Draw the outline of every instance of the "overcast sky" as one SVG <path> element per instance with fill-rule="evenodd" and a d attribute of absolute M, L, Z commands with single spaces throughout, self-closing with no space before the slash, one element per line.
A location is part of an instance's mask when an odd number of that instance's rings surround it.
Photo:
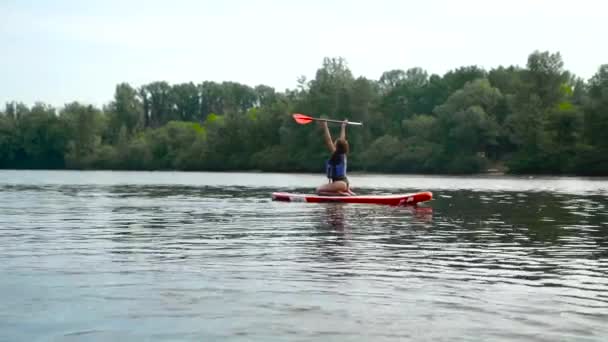
<path fill-rule="evenodd" d="M 536 49 L 561 52 L 567 69 L 586 79 L 592 76 L 600 65 L 608 62 L 608 8 L 603 0 L 519 0 L 501 1 L 479 0 L 383 0 L 363 1 L 299 0 L 218 0 L 208 1 L 102 0 L 98 1 L 58 0 L 50 1 L 0 0 L 0 105 L 11 99 L 28 103 L 41 101 L 58 106 L 73 100 L 100 105 L 110 101 L 117 83 L 128 82 L 135 86 L 161 80 L 171 82 L 234 81 L 250 85 L 265 84 L 280 90 L 296 87 L 298 76 L 313 77 L 324 57 L 345 57 L 354 75 L 378 79 L 383 71 L 420 66 L 431 73 L 442 73 L 460 66 L 477 64 L 488 69 L 500 65 L 525 65 L 527 56 Z"/>

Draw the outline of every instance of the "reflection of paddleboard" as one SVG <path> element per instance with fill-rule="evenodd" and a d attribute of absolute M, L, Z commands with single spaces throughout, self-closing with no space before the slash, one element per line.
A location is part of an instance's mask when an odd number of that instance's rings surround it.
<path fill-rule="evenodd" d="M 355 203 L 360 203 L 379 204 L 399 206 L 404 205 L 411 205 L 422 202 L 432 200 L 432 192 L 424 192 L 408 194 L 394 195 L 376 195 L 354 196 L 323 196 L 304 194 L 294 194 L 288 193 L 276 192 L 272 194 L 272 199 L 276 201 L 297 202 L 319 203 L 326 202 Z"/>

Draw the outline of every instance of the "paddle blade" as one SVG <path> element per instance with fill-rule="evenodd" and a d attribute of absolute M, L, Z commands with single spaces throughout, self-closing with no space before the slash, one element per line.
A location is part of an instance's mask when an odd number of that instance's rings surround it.
<path fill-rule="evenodd" d="M 308 124 L 312 122 L 313 120 L 314 119 L 310 117 L 303 114 L 295 113 L 297 114 L 293 114 L 293 117 L 295 121 L 299 124 Z"/>

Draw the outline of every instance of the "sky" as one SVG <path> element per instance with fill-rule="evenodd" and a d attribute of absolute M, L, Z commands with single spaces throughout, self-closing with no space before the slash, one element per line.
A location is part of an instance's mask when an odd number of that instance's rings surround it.
<path fill-rule="evenodd" d="M 536 50 L 562 53 L 566 69 L 585 79 L 591 78 L 601 64 L 608 64 L 608 45 L 605 40 L 608 29 L 608 6 L 603 0 L 494 0 L 370 0 L 366 1 L 350 0 L 174 0 L 170 1 L 150 0 L 53 0 L 0 0 L 0 106 L 9 100 L 32 104 L 38 100 L 58 107 L 75 100 L 100 106 L 111 101 L 116 84 L 127 82 L 136 87 L 155 81 L 166 81 L 170 83 L 213 81 L 233 81 L 250 85 L 266 84 L 280 91 L 296 88 L 299 76 L 313 78 L 324 57 L 344 57 L 354 75 L 377 79 L 387 70 L 420 67 L 431 73 L 442 74 L 459 66 L 476 65 L 489 69 L 502 65 L 525 65 L 529 54 Z"/>

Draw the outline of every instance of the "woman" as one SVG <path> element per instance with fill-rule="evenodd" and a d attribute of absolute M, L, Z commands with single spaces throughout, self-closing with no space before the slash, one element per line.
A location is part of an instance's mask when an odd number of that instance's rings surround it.
<path fill-rule="evenodd" d="M 346 176 L 347 164 L 347 155 L 349 151 L 349 146 L 346 137 L 346 129 L 347 121 L 342 122 L 340 136 L 334 143 L 327 125 L 327 121 L 320 121 L 322 127 L 324 131 L 324 139 L 327 146 L 332 155 L 326 163 L 326 168 L 327 176 L 330 182 L 319 187 L 318 187 L 316 191 L 318 195 L 331 196 L 339 195 L 344 196 L 356 195 L 350 190 L 349 182 Z"/>

